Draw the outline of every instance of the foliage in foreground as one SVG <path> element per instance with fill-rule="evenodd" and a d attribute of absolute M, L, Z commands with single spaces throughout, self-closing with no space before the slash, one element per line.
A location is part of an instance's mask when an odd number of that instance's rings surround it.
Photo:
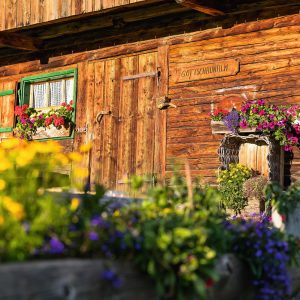
<path fill-rule="evenodd" d="M 275 183 L 268 185 L 267 189 L 266 190 L 266 198 L 268 207 L 272 207 L 276 209 L 280 215 L 287 217 L 297 206 L 300 201 L 300 184 L 298 183 L 289 186 L 287 190 L 284 190 L 279 184 Z"/>
<path fill-rule="evenodd" d="M 206 292 L 219 277 L 214 268 L 218 257 L 224 253 L 234 252 L 251 267 L 254 282 L 257 288 L 258 299 L 277 300 L 286 299 L 290 288 L 290 283 L 286 270 L 288 264 L 298 250 L 295 241 L 265 222 L 243 221 L 236 221 L 225 222 L 226 215 L 221 208 L 221 194 L 212 188 L 188 184 L 180 177 L 174 177 L 168 186 L 158 186 L 148 190 L 147 195 L 140 195 L 140 199 L 134 199 L 125 205 L 122 201 L 113 202 L 101 200 L 104 190 L 97 186 L 97 193 L 93 196 L 84 194 L 76 197 L 62 197 L 58 199 L 46 189 L 52 186 L 69 186 L 63 178 L 54 173 L 56 167 L 73 162 L 78 176 L 85 176 L 85 170 L 75 166 L 82 160 L 82 153 L 62 154 L 59 146 L 54 142 L 42 143 L 10 140 L 0 144 L 0 153 L 3 159 L 0 168 L 0 261 L 20 261 L 28 259 L 57 257 L 103 257 L 113 259 L 129 259 L 133 261 L 154 280 L 158 293 L 162 298 L 175 299 L 186 299 L 205 298 Z M 114 272 L 106 270 L 103 278 L 112 282 L 114 287 L 120 287 L 120 281 Z M 133 178 L 133 184 L 139 188 L 142 181 L 138 178 Z M 274 264 L 274 257 L 279 261 Z M 89 149 L 82 147 L 83 152 Z"/>
<path fill-rule="evenodd" d="M 55 243 L 58 236 L 67 235 L 68 231 L 69 214 L 68 207 L 62 198 L 60 203 L 51 193 L 47 192 L 47 189 L 53 187 L 63 187 L 69 185 L 69 180 L 65 177 L 55 172 L 56 169 L 69 164 L 73 161 L 75 164 L 75 173 L 79 176 L 85 176 L 86 171 L 78 166 L 76 168 L 76 161 L 81 161 L 81 154 L 77 153 L 72 153 L 68 155 L 62 153 L 61 147 L 56 143 L 51 141 L 44 143 L 35 142 L 31 143 L 15 139 L 11 139 L 5 141 L 0 144 L 0 154 L 1 158 L 0 171 L 0 261 L 19 260 L 24 260 L 32 256 L 34 252 L 41 247 L 45 247 L 51 252 L 51 244 Z"/>

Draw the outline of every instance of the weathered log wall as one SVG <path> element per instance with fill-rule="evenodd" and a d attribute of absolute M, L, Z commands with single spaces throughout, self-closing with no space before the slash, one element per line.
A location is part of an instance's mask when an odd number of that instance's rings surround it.
<path fill-rule="evenodd" d="M 78 86 L 76 124 L 80 129 L 89 125 L 88 132 L 76 133 L 75 139 L 62 142 L 68 150 L 77 149 L 82 143 L 99 138 L 95 125 L 95 113 L 91 109 L 100 99 L 96 99 L 93 93 L 101 95 L 99 88 L 104 80 L 99 74 L 95 77 L 94 61 L 97 66 L 102 65 L 104 60 L 130 56 L 139 53 L 158 52 L 158 64 L 149 70 L 155 71 L 157 66 L 161 67 L 159 86 L 149 88 L 160 89 L 154 95 L 169 96 L 177 107 L 168 109 L 166 121 L 165 113 L 160 115 L 159 124 L 155 129 L 160 141 L 157 145 L 161 151 L 157 151 L 160 160 L 154 159 L 154 163 L 160 166 L 155 168 L 163 175 L 165 170 L 168 176 L 171 171 L 171 161 L 174 157 L 180 163 L 186 159 L 190 162 L 192 174 L 196 176 L 202 176 L 206 182 L 214 182 L 219 163 L 217 152 L 222 135 L 212 135 L 208 114 L 212 106 L 223 105 L 227 106 L 234 102 L 238 107 L 244 99 L 263 98 L 277 104 L 297 104 L 300 99 L 299 77 L 300 69 L 300 57 L 298 53 L 300 46 L 300 15 L 296 15 L 274 18 L 237 25 L 227 29 L 218 28 L 178 35 L 101 49 L 54 57 L 50 59 L 49 64 L 42 65 L 36 60 L 18 64 L 0 67 L 0 84 L 16 86 L 19 79 L 28 75 L 55 71 L 61 69 L 78 68 Z M 221 77 L 198 79 L 178 83 L 178 69 L 189 67 L 206 65 L 227 61 L 238 60 L 240 65 L 238 72 Z M 294 148 L 293 155 L 286 155 L 286 184 L 290 179 L 295 180 L 300 176 L 300 151 Z M 118 93 L 130 93 L 137 93 L 135 89 L 140 78 L 135 78 L 132 88 L 118 91 Z M 148 69 L 135 69 L 130 67 L 133 76 L 142 73 L 147 73 Z M 140 94 L 148 93 L 146 86 L 140 89 Z M 86 165 L 93 165 L 92 160 L 87 156 Z M 94 158 L 94 165 L 98 163 L 99 157 Z M 168 162 L 166 169 L 163 165 L 166 158 Z M 155 111 L 147 111 L 151 117 Z M 156 96 L 151 96 L 152 101 L 156 101 Z M 123 108 L 129 108 L 123 102 Z M 112 139 L 109 144 L 115 146 Z M 129 133 L 131 127 L 126 125 Z M 112 130 L 111 137 L 116 132 Z M 133 116 L 128 112 L 129 118 Z M 110 134 L 106 130 L 105 135 Z"/>
<path fill-rule="evenodd" d="M 299 15 L 284 19 L 281 18 L 241 25 L 228 30 L 213 30 L 203 35 L 203 39 L 196 42 L 170 46 L 170 78 L 169 95 L 178 108 L 168 110 L 167 145 L 167 158 L 173 157 L 188 158 L 191 164 L 193 174 L 202 176 L 209 181 L 213 181 L 219 164 L 217 158 L 217 151 L 222 135 L 212 135 L 208 115 L 212 107 L 218 107 L 228 108 L 234 103 L 238 108 L 245 99 L 262 98 L 276 104 L 298 104 L 300 99 L 299 79 L 300 65 L 300 60 L 297 53 L 300 46 L 299 23 Z M 235 75 L 230 76 L 183 82 L 177 82 L 176 77 L 179 69 L 183 70 L 189 66 L 202 65 L 218 62 L 223 62 L 229 59 L 237 59 L 240 63 L 240 71 Z M 290 171 L 294 180 L 299 177 L 299 150 L 294 149 L 294 157 Z M 286 178 L 286 182 L 290 179 Z"/>
<path fill-rule="evenodd" d="M 2 0 L 0 3 L 0 31 L 5 30 L 42 23 L 68 17 L 110 9 L 125 5 L 141 2 L 146 2 L 149 0 L 74 0 Z"/>

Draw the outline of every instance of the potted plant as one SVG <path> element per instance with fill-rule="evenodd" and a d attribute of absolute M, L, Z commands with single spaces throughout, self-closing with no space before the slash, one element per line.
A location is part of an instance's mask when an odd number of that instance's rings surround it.
<path fill-rule="evenodd" d="M 264 191 L 268 183 L 268 179 L 264 176 L 260 175 L 249 178 L 245 181 L 243 185 L 243 194 L 244 196 L 247 200 L 247 206 L 244 211 L 248 214 L 256 213 L 257 214 L 263 213 L 265 210 L 265 200 Z"/>
<path fill-rule="evenodd" d="M 15 134 L 20 138 L 29 140 L 40 139 L 55 137 L 63 137 L 70 136 L 73 124 L 72 119 L 73 110 L 72 101 L 69 104 L 63 103 L 59 107 L 51 108 L 47 110 L 40 110 L 30 107 L 26 103 L 22 106 L 17 106 L 15 110 L 15 114 L 17 117 L 17 121 L 15 130 Z"/>
<path fill-rule="evenodd" d="M 218 177 L 219 189 L 223 196 L 223 205 L 228 209 L 233 211 L 236 216 L 241 213 L 243 209 L 247 206 L 247 199 L 243 193 L 243 186 L 244 182 L 252 176 L 252 171 L 247 167 L 241 164 L 230 164 L 228 170 L 223 170 L 220 172 Z"/>
<path fill-rule="evenodd" d="M 240 112 L 235 109 L 233 109 L 230 111 L 217 109 L 217 110 L 210 112 L 212 133 L 216 134 L 239 133 L 237 132 L 244 133 L 255 132 L 257 128 L 251 128 L 248 126 L 244 126 L 241 122 Z"/>

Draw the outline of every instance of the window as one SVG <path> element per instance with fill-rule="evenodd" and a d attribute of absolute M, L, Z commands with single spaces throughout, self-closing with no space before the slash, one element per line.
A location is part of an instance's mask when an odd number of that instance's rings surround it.
<path fill-rule="evenodd" d="M 76 80 L 77 74 L 76 69 L 72 69 L 53 73 L 26 77 L 21 80 L 20 93 L 20 105 L 28 104 L 29 106 L 37 109 L 41 109 L 51 107 L 59 106 L 63 102 L 68 104 L 72 101 L 74 106 L 76 102 Z"/>
<path fill-rule="evenodd" d="M 74 76 L 69 78 L 65 78 L 61 79 L 42 82 L 34 83 L 30 84 L 30 89 L 29 106 L 36 108 L 43 108 L 51 106 L 59 106 L 63 102 L 68 104 L 73 100 L 74 82 Z"/>
<path fill-rule="evenodd" d="M 30 107 L 34 108 L 42 114 L 37 116 L 39 116 L 38 120 L 44 120 L 46 126 L 41 125 L 35 130 L 32 136 L 33 139 L 55 138 L 60 139 L 74 136 L 75 111 L 76 105 L 77 71 L 76 69 L 71 69 L 47 74 L 43 74 L 25 77 L 21 81 L 18 93 L 19 97 L 19 105 L 22 106 L 26 104 Z M 57 115 L 61 110 L 63 102 L 70 105 L 64 105 L 70 112 L 69 108 L 72 107 L 71 119 L 64 115 Z M 62 117 L 70 120 L 61 127 L 61 119 L 59 125 L 56 121 Z M 26 124 L 20 118 L 18 124 Z M 31 128 L 35 129 L 35 122 Z M 35 120 L 35 116 L 31 119 Z M 44 116 L 41 119 L 40 116 Z M 51 116 L 57 116 L 55 118 Z"/>

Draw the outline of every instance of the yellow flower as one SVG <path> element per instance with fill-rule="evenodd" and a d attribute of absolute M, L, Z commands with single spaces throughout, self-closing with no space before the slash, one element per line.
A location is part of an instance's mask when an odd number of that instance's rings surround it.
<path fill-rule="evenodd" d="M 119 217 L 121 215 L 119 210 L 116 210 L 113 214 L 114 217 Z"/>
<path fill-rule="evenodd" d="M 73 161 L 77 162 L 81 162 L 83 158 L 81 154 L 76 152 L 71 152 L 73 153 L 69 153 L 69 158 Z"/>
<path fill-rule="evenodd" d="M 166 215 L 171 213 L 173 211 L 169 208 L 164 208 L 163 210 L 163 214 L 165 214 Z"/>
<path fill-rule="evenodd" d="M 54 158 L 55 158 L 56 161 L 63 165 L 67 165 L 69 163 L 69 159 L 68 158 L 65 154 L 61 153 L 57 153 Z"/>
<path fill-rule="evenodd" d="M 6 186 L 6 182 L 2 179 L 0 179 L 0 191 L 4 189 Z"/>
<path fill-rule="evenodd" d="M 90 151 L 92 147 L 92 144 L 90 143 L 86 144 L 84 144 L 80 146 L 80 152 L 85 153 Z"/>
<path fill-rule="evenodd" d="M 11 168 L 12 168 L 12 166 L 11 162 L 6 159 L 7 158 L 1 157 L 0 166 L 0 172 L 6 171 L 7 170 Z"/>
<path fill-rule="evenodd" d="M 0 215 L 0 226 L 4 224 L 4 217 Z"/>
<path fill-rule="evenodd" d="M 8 139 L 6 140 L 1 143 L 1 147 L 4 149 L 10 149 L 15 148 L 20 145 L 21 142 L 22 144 L 21 140 L 17 139 Z"/>
<path fill-rule="evenodd" d="M 27 166 L 28 165 L 34 160 L 35 154 L 35 153 L 30 151 L 29 149 L 25 149 L 25 150 L 19 152 L 18 156 L 16 158 L 16 164 L 21 167 Z"/>
<path fill-rule="evenodd" d="M 72 198 L 71 202 L 71 206 L 70 207 L 72 211 L 78 210 L 76 209 L 79 207 L 80 203 L 80 199 L 78 198 Z"/>
<path fill-rule="evenodd" d="M 0 198 L 0 202 L 2 202 L 4 207 L 8 211 L 18 220 L 19 220 L 23 219 L 24 215 L 24 210 L 23 205 L 15 201 L 11 198 L 7 196 L 3 196 Z"/>
<path fill-rule="evenodd" d="M 73 174 L 75 177 L 84 178 L 88 176 L 88 170 L 87 168 L 75 167 L 73 169 Z"/>

